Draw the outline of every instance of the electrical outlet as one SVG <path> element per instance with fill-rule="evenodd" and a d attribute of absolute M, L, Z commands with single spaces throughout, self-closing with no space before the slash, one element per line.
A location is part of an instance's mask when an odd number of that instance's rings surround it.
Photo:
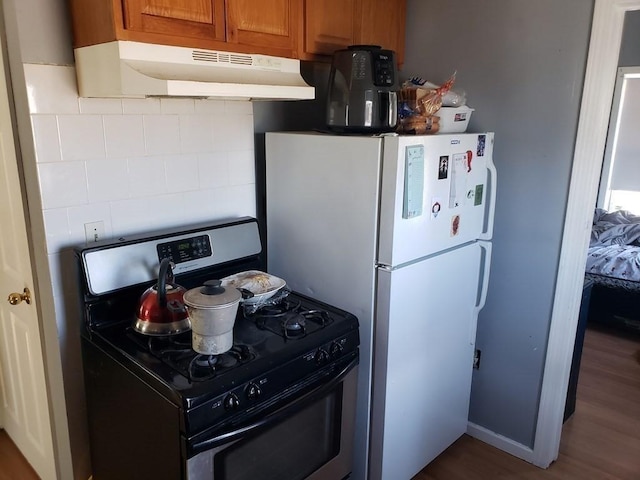
<path fill-rule="evenodd" d="M 98 221 L 96 222 L 87 223 L 84 225 L 85 229 L 86 242 L 87 244 L 96 242 L 103 239 L 105 234 L 104 231 L 104 221 Z"/>
<path fill-rule="evenodd" d="M 477 349 L 476 349 L 474 353 L 473 363 L 473 367 L 474 369 L 478 369 L 480 368 L 481 350 Z"/>

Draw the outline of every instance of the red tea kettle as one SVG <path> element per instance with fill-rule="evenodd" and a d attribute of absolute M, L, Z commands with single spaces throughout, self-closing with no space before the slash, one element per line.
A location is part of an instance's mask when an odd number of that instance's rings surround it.
<path fill-rule="evenodd" d="M 143 293 L 140 299 L 136 319 L 133 325 L 134 330 L 142 334 L 156 336 L 162 336 L 175 334 L 190 330 L 190 320 L 183 299 L 185 289 L 179 285 L 173 283 L 173 274 L 169 258 L 163 258 L 160 264 L 157 284 L 150 287 Z"/>

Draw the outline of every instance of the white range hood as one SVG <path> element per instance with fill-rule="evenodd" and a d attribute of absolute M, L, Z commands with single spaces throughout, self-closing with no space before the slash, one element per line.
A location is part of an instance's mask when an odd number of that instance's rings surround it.
<path fill-rule="evenodd" d="M 301 76 L 299 60 L 262 55 L 235 53 L 124 41 L 114 41 L 101 44 L 74 49 L 79 92 L 80 97 L 143 98 L 149 96 L 197 97 L 248 100 L 291 100 L 314 99 L 316 90 L 307 84 Z"/>

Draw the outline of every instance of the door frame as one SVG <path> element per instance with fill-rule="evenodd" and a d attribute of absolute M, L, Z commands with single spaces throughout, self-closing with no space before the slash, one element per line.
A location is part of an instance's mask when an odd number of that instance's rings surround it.
<path fill-rule="evenodd" d="M 62 370 L 62 361 L 55 302 L 53 290 L 54 286 L 49 265 L 49 257 L 46 248 L 46 237 L 38 177 L 35 149 L 22 54 L 16 21 L 12 14 L 13 2 L 0 2 L 0 46 L 3 52 L 4 64 L 0 66 L 0 81 L 6 82 L 10 112 L 12 119 L 16 157 L 20 179 L 33 282 L 33 294 L 38 299 L 36 303 L 46 385 L 57 478 L 73 478 L 74 472 L 71 450 L 68 419 Z"/>
<path fill-rule="evenodd" d="M 620 49 L 626 11 L 640 10 L 640 0 L 595 0 L 590 43 L 575 148 L 553 308 L 549 334 L 532 460 L 533 464 L 546 468 L 558 457 L 568 382 L 580 306 L 587 252 L 593 217 L 593 208 L 584 206 L 595 206 L 606 140 L 618 64 L 618 53 Z"/>

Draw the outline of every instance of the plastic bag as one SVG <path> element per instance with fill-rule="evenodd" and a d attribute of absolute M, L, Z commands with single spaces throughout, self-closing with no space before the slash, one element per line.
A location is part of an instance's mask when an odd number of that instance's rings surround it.
<path fill-rule="evenodd" d="M 436 114 L 443 105 L 444 96 L 450 92 L 452 87 L 455 82 L 455 72 L 441 87 L 416 77 L 404 82 L 400 91 L 399 125 L 398 130 L 402 133 L 422 134 L 427 133 L 436 133 L 439 129 L 439 118 Z"/>
<path fill-rule="evenodd" d="M 262 299 L 258 302 L 253 303 L 247 302 L 241 302 L 241 303 L 245 317 L 253 314 L 262 308 L 266 306 L 272 306 L 277 305 L 283 301 L 291 293 L 291 289 L 286 285 L 279 290 L 276 294 L 266 299 Z"/>

